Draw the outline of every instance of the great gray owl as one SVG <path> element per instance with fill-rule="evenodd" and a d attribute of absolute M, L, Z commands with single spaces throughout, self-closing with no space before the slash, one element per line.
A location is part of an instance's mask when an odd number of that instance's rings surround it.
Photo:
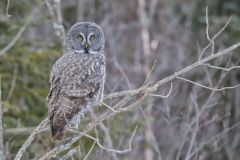
<path fill-rule="evenodd" d="M 104 53 L 105 38 L 102 29 L 97 24 L 90 22 L 80 22 L 73 25 L 66 37 L 63 56 L 58 59 L 53 66 L 50 76 L 50 90 L 47 98 L 48 104 L 48 112 L 53 140 L 62 140 L 64 136 L 64 132 L 67 125 L 75 125 L 79 123 L 82 114 L 86 111 L 88 107 L 93 107 L 100 101 L 103 95 L 105 76 L 105 65 L 106 65 Z"/>

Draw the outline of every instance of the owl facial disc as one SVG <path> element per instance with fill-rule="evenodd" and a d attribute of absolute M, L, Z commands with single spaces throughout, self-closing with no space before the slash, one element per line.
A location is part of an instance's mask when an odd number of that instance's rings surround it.
<path fill-rule="evenodd" d="M 73 26 L 71 28 L 67 35 L 67 37 L 65 43 L 64 52 L 67 53 L 74 53 L 93 54 L 100 54 L 104 52 L 104 48 L 105 40 L 103 32 L 101 28 L 96 24 L 92 22 L 80 22 L 78 23 L 77 23 Z"/>

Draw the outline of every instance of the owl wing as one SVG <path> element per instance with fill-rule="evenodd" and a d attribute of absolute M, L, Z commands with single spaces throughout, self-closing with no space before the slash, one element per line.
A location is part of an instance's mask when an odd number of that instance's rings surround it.
<path fill-rule="evenodd" d="M 50 75 L 50 89 L 49 94 L 47 98 L 49 106 L 48 112 L 51 123 L 52 135 L 62 138 L 62 132 L 67 122 L 65 121 L 70 119 L 86 106 L 86 98 L 98 99 L 101 93 L 100 92 L 104 82 L 105 76 L 105 60 L 102 58 L 96 59 L 92 59 L 86 58 L 78 59 L 75 57 L 64 56 L 57 60 L 57 61 L 54 65 Z"/>

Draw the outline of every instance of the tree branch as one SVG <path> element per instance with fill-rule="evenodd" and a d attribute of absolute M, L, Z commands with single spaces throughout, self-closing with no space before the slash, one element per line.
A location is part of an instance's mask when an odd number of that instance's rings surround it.
<path fill-rule="evenodd" d="M 0 158 L 3 160 L 5 160 L 6 159 L 4 150 L 3 139 L 3 131 L 2 116 L 3 112 L 2 99 L 1 84 L 1 75 L 0 78 Z"/>
<path fill-rule="evenodd" d="M 2 56 L 9 50 L 13 47 L 22 35 L 26 29 L 27 27 L 30 23 L 32 19 L 32 15 L 31 15 L 26 22 L 20 29 L 18 32 L 7 46 L 6 46 L 1 50 L 0 51 L 0 56 Z"/>

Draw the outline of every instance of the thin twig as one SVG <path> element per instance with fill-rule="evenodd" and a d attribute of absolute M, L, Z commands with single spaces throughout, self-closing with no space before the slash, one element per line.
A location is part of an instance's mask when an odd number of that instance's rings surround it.
<path fill-rule="evenodd" d="M 79 134 L 95 141 L 98 146 L 103 149 L 107 151 L 108 151 L 120 154 L 124 154 L 131 151 L 132 147 L 132 142 L 135 135 L 136 134 L 137 126 L 136 126 L 129 140 L 128 144 L 128 148 L 123 150 L 119 150 L 111 148 L 106 147 L 100 143 L 100 141 L 98 137 L 98 133 L 96 132 L 97 137 L 96 138 L 88 134 L 82 132 L 78 132 L 78 134 Z M 76 132 L 77 134 L 77 131 Z"/>
<path fill-rule="evenodd" d="M 151 76 L 151 75 L 153 72 L 155 68 L 156 64 L 158 60 L 159 59 L 155 59 L 151 68 L 148 73 L 147 72 L 146 78 L 144 82 L 144 84 L 147 83 Z"/>
<path fill-rule="evenodd" d="M 189 125 L 189 127 L 190 128 L 195 124 L 196 124 L 198 120 L 203 113 L 203 112 L 207 107 L 209 105 L 207 105 L 212 99 L 214 95 L 214 93 L 216 93 L 215 91 L 211 90 L 212 91 L 203 105 L 195 117 L 191 122 Z M 184 145 L 188 138 L 188 133 L 192 132 L 190 131 L 192 130 L 188 129 L 184 134 L 184 137 L 187 137 L 183 139 L 181 143 L 180 148 L 178 152 L 177 157 L 176 159 L 179 160 L 181 152 L 184 146 Z M 218 80 L 217 84 L 213 87 L 216 88 L 220 87 L 219 86 L 222 82 L 224 78 L 224 76 L 223 76 Z"/>
<path fill-rule="evenodd" d="M 170 95 L 172 91 L 172 86 L 173 86 L 171 81 L 171 85 L 168 93 L 167 94 L 167 95 L 151 94 L 149 94 L 150 96 L 162 98 L 168 98 Z"/>
<path fill-rule="evenodd" d="M 1 50 L 0 51 L 0 56 L 2 56 L 9 50 L 13 47 L 22 35 L 26 29 L 27 27 L 30 23 L 32 19 L 32 14 L 27 20 L 25 24 L 22 26 L 18 32 L 7 46 L 6 46 Z"/>
<path fill-rule="evenodd" d="M 129 140 L 128 145 L 128 149 L 121 150 L 117 150 L 112 148 L 108 148 L 102 145 L 99 141 L 98 134 L 97 130 L 95 130 L 96 132 L 97 138 L 95 138 L 95 140 L 100 148 L 104 149 L 104 150 L 120 154 L 123 154 L 131 151 L 132 149 L 132 142 L 135 135 L 136 134 L 137 126 L 136 126 Z"/>
<path fill-rule="evenodd" d="M 86 155 L 83 160 L 87 160 L 87 159 L 91 153 L 96 144 L 96 141 L 94 141 L 93 144 L 90 149 Z"/>
<path fill-rule="evenodd" d="M 7 0 L 6 15 L 7 17 L 11 17 L 12 15 L 9 14 L 9 10 L 10 0 Z"/>
<path fill-rule="evenodd" d="M 134 106 L 138 106 L 148 95 L 147 93 L 145 94 L 132 104 L 127 107 L 122 107 L 118 110 L 123 111 L 130 111 L 128 110 L 133 109 Z"/>
<path fill-rule="evenodd" d="M 207 65 L 205 66 L 215 69 L 223 70 L 224 71 L 228 72 L 234 69 L 240 69 L 240 66 L 235 66 L 228 68 L 221 67 L 217 66 L 214 66 L 208 63 L 203 65 Z"/>
<path fill-rule="evenodd" d="M 199 116 L 196 120 L 195 128 L 191 136 L 191 138 L 190 145 L 189 145 L 187 153 L 185 158 L 183 159 L 187 160 L 190 160 L 190 155 L 192 150 L 194 146 L 195 143 L 196 145 L 198 130 L 199 132 Z M 191 94 L 190 96 L 192 101 L 194 105 L 196 116 L 198 112 L 199 114 L 199 108 L 196 98 Z"/>
<path fill-rule="evenodd" d="M 28 135 L 33 132 L 36 127 L 30 127 L 26 128 L 11 128 L 5 129 L 4 134 L 5 135 Z"/>
<path fill-rule="evenodd" d="M 151 144 L 157 153 L 158 155 L 158 160 L 162 160 L 163 159 L 162 154 L 160 151 L 159 146 L 158 148 L 158 144 L 155 134 L 154 136 L 154 132 L 151 125 L 151 119 L 152 121 L 151 116 L 150 118 L 147 114 L 146 116 L 146 112 L 142 111 L 142 114 L 145 120 L 146 126 L 148 128 L 151 139 L 149 143 L 150 146 Z"/>
<path fill-rule="evenodd" d="M 209 35 L 209 26 L 208 13 L 208 5 L 206 8 L 206 16 L 205 14 L 206 22 L 206 34 L 207 38 L 211 43 L 212 41 Z"/>
<path fill-rule="evenodd" d="M 189 157 L 190 157 L 190 160 L 195 154 L 197 152 L 200 150 L 206 145 L 214 141 L 214 140 L 219 138 L 226 133 L 234 129 L 238 126 L 239 126 L 240 123 L 238 123 L 240 122 L 236 123 L 230 127 L 224 130 L 218 134 L 210 138 L 199 146 L 200 147 L 196 148 L 194 152 L 193 151 Z"/>
<path fill-rule="evenodd" d="M 181 77 L 175 77 L 178 79 L 188 82 L 203 88 L 215 91 L 221 91 L 225 90 L 232 89 L 236 88 L 240 86 L 240 84 L 235 85 L 230 87 L 214 88 L 206 86 L 196 82 L 194 82 L 188 79 Z"/>
<path fill-rule="evenodd" d="M 62 159 L 60 160 L 68 160 L 68 158 L 72 156 L 74 154 L 79 151 L 80 147 L 78 147 L 80 146 L 76 147 L 67 152 L 67 154 L 66 154 L 60 158 Z"/>
<path fill-rule="evenodd" d="M 209 35 L 209 26 L 208 13 L 208 7 L 206 7 L 206 17 L 205 15 L 206 19 L 206 34 L 207 38 L 212 45 L 212 49 L 211 54 L 214 54 L 215 47 L 215 43 L 214 39 L 211 39 Z"/>
<path fill-rule="evenodd" d="M 169 82 L 177 77 L 186 73 L 193 69 L 202 65 L 205 63 L 210 61 L 218 57 L 225 55 L 239 47 L 240 47 L 240 42 L 237 43 L 226 49 L 218 52 L 203 59 L 199 60 L 196 62 L 188 66 L 177 72 L 176 72 L 172 75 L 165 78 L 161 80 L 154 84 L 153 88 L 157 88 L 156 89 L 160 86 L 166 83 L 167 82 Z"/>
<path fill-rule="evenodd" d="M 119 66 L 119 61 L 118 63 L 115 53 L 113 59 L 115 65 L 120 72 L 126 82 L 126 83 L 128 87 L 128 89 L 132 89 L 132 85 L 128 77 L 121 66 L 120 64 Z"/>
<path fill-rule="evenodd" d="M 99 122 L 99 128 L 103 131 L 105 139 L 108 145 L 108 147 L 113 148 L 113 143 L 108 129 L 104 124 L 103 122 Z M 90 109 L 91 116 L 94 121 L 97 119 L 96 115 L 92 109 Z M 111 153 L 113 160 L 118 160 L 117 155 L 113 152 L 111 152 Z"/>
<path fill-rule="evenodd" d="M 97 100 L 98 102 L 104 106 L 109 109 L 113 112 L 120 112 L 116 110 L 112 108 L 112 107 L 101 101 Z"/>
<path fill-rule="evenodd" d="M 213 55 L 214 44 L 215 41 L 214 41 L 226 28 L 230 22 L 231 21 L 231 17 L 230 17 L 224 26 L 214 35 L 212 39 L 209 38 L 209 35 L 207 35 L 207 38 L 210 39 L 210 43 L 207 43 L 209 44 L 205 46 L 200 54 L 199 58 L 198 59 L 198 60 L 202 59 L 203 54 L 206 53 L 207 49 L 211 46 L 213 47 L 212 49 L 212 53 Z M 206 29 L 206 34 L 210 34 L 208 32 L 208 29 Z M 206 22 L 208 27 L 208 25 L 209 25 L 207 20 Z"/>

